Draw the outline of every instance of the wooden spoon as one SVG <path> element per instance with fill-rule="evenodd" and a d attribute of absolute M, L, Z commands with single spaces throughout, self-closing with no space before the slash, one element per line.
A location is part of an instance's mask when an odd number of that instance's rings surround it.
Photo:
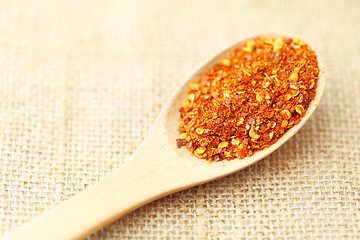
<path fill-rule="evenodd" d="M 323 94 L 325 83 L 324 70 L 319 58 L 318 62 L 320 71 L 315 98 L 311 103 L 305 115 L 299 123 L 285 133 L 276 143 L 265 149 L 256 152 L 250 157 L 244 159 L 209 163 L 205 160 L 195 158 L 186 148 L 176 149 L 176 139 L 181 135 L 177 132 L 179 116 L 178 109 L 185 98 L 189 80 L 197 81 L 207 70 L 220 61 L 230 52 L 247 40 L 257 37 L 272 37 L 285 36 L 281 34 L 267 34 L 249 38 L 239 42 L 215 56 L 203 66 L 186 82 L 179 88 L 166 104 L 140 146 L 127 163 L 102 181 L 89 188 L 42 215 L 4 238 L 7 239 L 45 239 L 76 239 L 83 238 L 90 234 L 141 206 L 162 197 L 178 191 L 220 178 L 240 170 L 255 163 L 273 152 L 293 136 L 306 122 L 314 112 Z"/>

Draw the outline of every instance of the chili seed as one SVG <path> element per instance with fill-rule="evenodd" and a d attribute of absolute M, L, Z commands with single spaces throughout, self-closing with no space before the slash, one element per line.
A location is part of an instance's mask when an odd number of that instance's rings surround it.
<path fill-rule="evenodd" d="M 288 123 L 288 120 L 283 120 L 281 126 L 283 128 L 287 127 Z"/>
<path fill-rule="evenodd" d="M 290 94 L 286 94 L 285 97 L 286 102 L 287 101 L 291 99 L 293 96 Z"/>
<path fill-rule="evenodd" d="M 253 139 L 256 140 L 261 137 L 259 136 L 261 135 L 258 135 L 255 131 L 253 127 L 252 127 L 249 132 L 249 136 Z"/>
<path fill-rule="evenodd" d="M 246 46 L 242 48 L 242 50 L 248 53 L 251 53 L 253 50 L 255 46 L 255 41 L 253 40 L 249 40 L 246 44 Z"/>
<path fill-rule="evenodd" d="M 181 139 L 186 139 L 187 135 L 187 133 L 182 133 L 181 135 Z"/>
<path fill-rule="evenodd" d="M 238 139 L 232 139 L 231 142 L 232 145 L 236 146 L 240 144 L 240 140 Z"/>
<path fill-rule="evenodd" d="M 284 41 L 283 37 L 279 37 L 278 39 L 277 37 L 273 43 L 273 50 L 274 52 L 278 52 L 282 47 L 284 43 Z"/>
<path fill-rule="evenodd" d="M 221 142 L 220 144 L 219 142 L 218 148 L 226 148 L 228 146 L 228 142 Z"/>
<path fill-rule="evenodd" d="M 193 81 L 190 81 L 189 85 L 191 90 L 198 90 L 199 86 L 199 84 Z"/>
<path fill-rule="evenodd" d="M 227 151 L 225 151 L 224 154 L 225 158 L 226 156 L 227 158 L 232 156 L 231 152 Z"/>
<path fill-rule="evenodd" d="M 256 98 L 257 102 L 262 102 L 264 98 L 262 95 L 258 94 L 256 94 Z"/>
<path fill-rule="evenodd" d="M 302 105 L 298 105 L 295 107 L 295 111 L 302 116 L 305 110 L 304 109 Z"/>
<path fill-rule="evenodd" d="M 266 141 L 270 141 L 273 137 L 274 136 L 274 132 L 269 132 L 271 133 L 265 134 L 263 135 L 263 139 Z"/>
<path fill-rule="evenodd" d="M 195 94 L 191 93 L 193 94 L 189 94 L 188 96 L 188 100 L 192 102 L 195 100 Z"/>
<path fill-rule="evenodd" d="M 230 60 L 228 59 L 222 59 L 221 61 L 221 65 L 222 64 L 225 66 L 230 66 Z"/>
<path fill-rule="evenodd" d="M 305 44 L 305 42 L 297 38 L 292 38 L 293 43 L 300 46 Z"/>
<path fill-rule="evenodd" d="M 297 97 L 295 96 L 299 95 L 300 91 L 299 90 L 295 90 L 294 92 L 293 90 L 292 97 Z"/>
<path fill-rule="evenodd" d="M 202 157 L 203 159 L 203 155 L 199 154 L 195 149 L 194 154 L 196 157 L 201 159 Z"/>
<path fill-rule="evenodd" d="M 181 106 L 182 108 L 186 108 L 189 107 L 189 100 L 188 102 L 187 100 L 183 102 Z"/>
<path fill-rule="evenodd" d="M 310 82 L 309 89 L 313 89 L 315 85 L 315 80 L 314 79 L 310 80 Z"/>
<path fill-rule="evenodd" d="M 298 79 L 298 74 L 297 73 L 293 73 L 290 75 L 290 79 L 294 81 L 297 81 Z"/>
<path fill-rule="evenodd" d="M 226 98 L 230 98 L 230 91 L 226 90 L 223 92 L 224 97 Z"/>
<path fill-rule="evenodd" d="M 200 147 L 198 148 L 194 151 L 198 154 L 202 155 L 206 150 L 206 148 L 204 147 Z"/>
<path fill-rule="evenodd" d="M 204 129 L 202 128 L 197 128 L 196 131 L 196 133 L 200 134 L 200 135 L 204 133 Z"/>
<path fill-rule="evenodd" d="M 280 113 L 280 114 L 283 119 L 287 119 L 287 120 L 291 118 L 291 114 L 289 110 L 282 110 Z"/>
<path fill-rule="evenodd" d="M 270 94 L 268 93 L 265 94 L 265 99 L 268 100 L 272 99 L 271 98 Z"/>

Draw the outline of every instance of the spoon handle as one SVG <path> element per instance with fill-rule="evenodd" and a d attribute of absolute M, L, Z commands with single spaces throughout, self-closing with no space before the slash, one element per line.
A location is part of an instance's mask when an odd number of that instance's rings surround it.
<path fill-rule="evenodd" d="M 151 147 L 143 146 L 137 151 L 129 162 L 99 183 L 92 186 L 29 223 L 22 227 L 17 231 L 5 237 L 5 239 L 35 239 L 39 240 L 58 239 L 77 239 L 86 237 L 89 234 L 123 216 L 133 210 L 149 202 L 179 190 L 177 183 L 181 176 L 169 165 L 164 167 L 164 164 L 169 157 L 159 151 L 154 151 Z"/>

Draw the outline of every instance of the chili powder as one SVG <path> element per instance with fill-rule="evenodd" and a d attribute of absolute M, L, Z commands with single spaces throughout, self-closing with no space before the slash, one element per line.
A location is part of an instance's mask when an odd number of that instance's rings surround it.
<path fill-rule="evenodd" d="M 182 104 L 180 110 L 179 131 L 182 135 L 177 141 L 177 148 L 184 146 L 197 157 L 213 161 L 240 159 L 251 156 L 254 151 L 265 148 L 271 145 L 289 129 L 298 124 L 308 108 L 310 102 L 314 99 L 316 92 L 316 86 L 319 72 L 316 54 L 306 43 L 299 39 L 293 38 L 277 37 L 279 38 L 257 38 L 246 42 L 231 53 L 219 63 L 212 67 L 196 82 L 190 81 L 187 98 Z"/>

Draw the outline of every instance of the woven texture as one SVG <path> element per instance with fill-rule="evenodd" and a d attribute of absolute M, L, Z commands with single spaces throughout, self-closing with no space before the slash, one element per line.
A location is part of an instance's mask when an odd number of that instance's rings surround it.
<path fill-rule="evenodd" d="M 326 66 L 327 84 L 323 99 L 317 111 L 301 131 L 273 154 L 254 165 L 227 177 L 165 197 L 140 208 L 90 236 L 89 239 L 241 239 L 282 239 L 360 239 L 360 13 L 360 1 L 354 1 L 109 1 L 13 1 L 1 0 L 0 6 L 0 235 L 9 232 L 107 176 L 126 161 L 139 144 L 169 96 L 197 67 L 219 51 L 244 38 L 255 34 L 271 32 L 290 32 L 299 36 L 315 48 Z"/>

